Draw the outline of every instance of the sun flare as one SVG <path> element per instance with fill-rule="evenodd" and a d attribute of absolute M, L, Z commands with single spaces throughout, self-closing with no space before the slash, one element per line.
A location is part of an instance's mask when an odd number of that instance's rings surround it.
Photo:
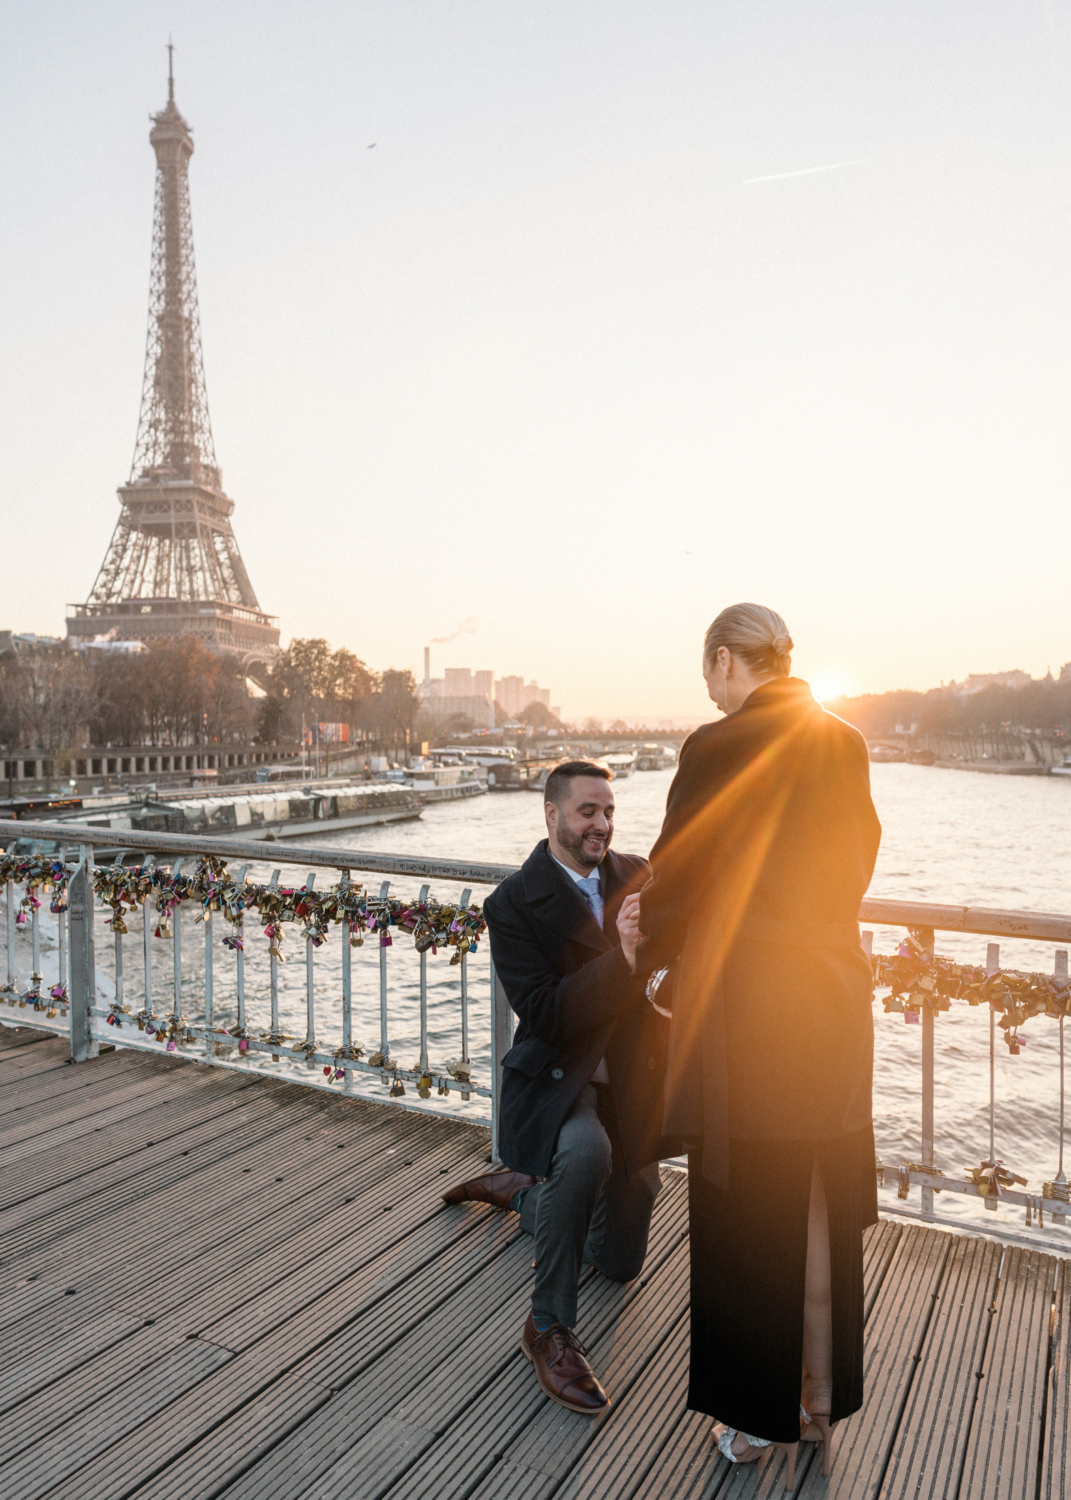
<path fill-rule="evenodd" d="M 827 675 L 818 677 L 812 685 L 812 689 L 815 699 L 823 704 L 837 700 L 845 696 L 845 688 L 841 679 Z"/>

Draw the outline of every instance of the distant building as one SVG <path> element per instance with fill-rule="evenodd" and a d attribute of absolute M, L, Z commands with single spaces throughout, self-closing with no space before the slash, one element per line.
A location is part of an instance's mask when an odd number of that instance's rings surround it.
<path fill-rule="evenodd" d="M 550 690 L 539 687 L 534 680 L 527 683 L 519 676 L 507 676 L 498 680 L 495 692 L 496 701 L 503 710 L 512 717 L 519 717 L 530 704 L 538 703 L 550 710 Z"/>
<path fill-rule="evenodd" d="M 530 704 L 539 703 L 560 718 L 560 713 L 550 706 L 550 689 L 539 687 L 534 680 L 527 682 L 520 676 L 508 676 L 496 679 L 492 670 L 473 670 L 468 667 L 447 667 L 440 679 L 430 675 L 430 651 L 426 648 L 424 680 L 418 692 L 438 719 L 443 719 L 459 715 L 469 718 L 476 728 L 493 728 L 500 727 L 503 720 L 517 719 Z"/>
<path fill-rule="evenodd" d="M 962 694 L 972 694 L 991 686 L 1014 688 L 1025 686 L 1033 680 L 1028 672 L 1016 669 L 1010 671 L 987 674 L 969 674 L 963 684 L 951 683 L 950 687 Z"/>

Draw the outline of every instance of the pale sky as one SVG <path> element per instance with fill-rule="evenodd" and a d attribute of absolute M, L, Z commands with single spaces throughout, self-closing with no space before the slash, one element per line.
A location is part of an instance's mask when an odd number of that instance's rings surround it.
<path fill-rule="evenodd" d="M 709 709 L 697 668 L 702 631 L 722 606 L 746 598 L 779 608 L 796 638 L 798 673 L 854 691 L 930 686 L 967 673 L 1021 667 L 1037 675 L 1071 658 L 1067 575 L 1071 473 L 1071 0 L 875 3 L 444 0 L 288 4 L 4 1 L 0 7 L 0 276 L 4 627 L 62 634 L 65 602 L 85 599 L 105 552 L 134 445 L 144 352 L 154 171 L 147 116 L 166 102 L 166 37 L 176 41 L 176 98 L 197 142 L 190 175 L 209 407 L 239 543 L 260 602 L 291 635 L 323 635 L 378 667 L 422 667 L 423 644 L 473 615 L 479 626 L 433 660 L 537 678 L 569 715 L 700 716 Z"/>

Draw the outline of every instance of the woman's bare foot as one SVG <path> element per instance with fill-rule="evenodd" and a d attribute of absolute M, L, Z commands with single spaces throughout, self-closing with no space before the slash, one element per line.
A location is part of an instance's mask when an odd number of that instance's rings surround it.
<path fill-rule="evenodd" d="M 747 1462 L 759 1456 L 763 1449 L 756 1445 L 750 1444 L 745 1433 L 737 1431 L 732 1443 L 732 1453 L 737 1462 Z"/>

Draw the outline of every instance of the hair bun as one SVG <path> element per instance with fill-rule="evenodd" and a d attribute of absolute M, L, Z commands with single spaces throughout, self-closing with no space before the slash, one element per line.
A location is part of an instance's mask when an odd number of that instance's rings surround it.
<path fill-rule="evenodd" d="M 725 608 L 709 627 L 705 637 L 703 657 L 705 663 L 713 659 L 717 651 L 723 646 L 755 670 L 777 676 L 787 676 L 790 669 L 789 655 L 793 648 L 793 642 L 783 618 L 770 608 L 751 603 L 742 603 Z"/>

